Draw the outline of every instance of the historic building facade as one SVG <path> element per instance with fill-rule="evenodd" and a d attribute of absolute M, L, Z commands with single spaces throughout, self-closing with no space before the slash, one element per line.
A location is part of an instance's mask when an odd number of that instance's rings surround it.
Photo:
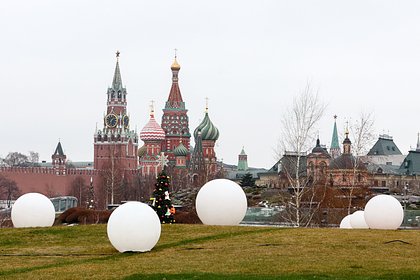
<path fill-rule="evenodd" d="M 0 166 L 0 174 L 16 182 L 21 193 L 34 192 L 39 192 L 51 197 L 72 194 L 76 188 L 81 192 L 93 187 L 95 191 L 96 206 L 102 208 L 109 204 L 117 203 L 123 200 L 147 198 L 149 194 L 141 192 L 144 187 L 144 177 L 154 178 L 164 168 L 182 178 L 179 182 L 186 182 L 192 178 L 195 172 L 199 173 L 192 162 L 203 162 L 206 171 L 212 173 L 217 172 L 216 156 L 214 149 L 215 143 L 219 136 L 218 130 L 209 119 L 207 108 L 203 122 L 196 128 L 194 153 L 191 153 L 189 121 L 185 104 L 182 97 L 178 82 L 178 74 L 181 68 L 176 58 L 171 66 L 172 76 L 172 84 L 169 95 L 164 108 L 161 126 L 155 121 L 154 108 L 151 108 L 149 121 L 138 135 L 135 131 L 130 129 L 131 122 L 127 109 L 127 91 L 122 82 L 119 60 L 120 53 L 117 52 L 116 64 L 111 87 L 106 90 L 106 110 L 101 128 L 96 128 L 93 141 L 94 154 L 93 163 L 88 163 L 83 166 L 69 164 L 60 141 L 52 155 L 52 162 L 29 167 L 12 167 Z M 145 143 L 142 147 L 138 148 L 139 143 L 138 137 Z M 85 201 L 79 201 L 79 205 L 84 205 Z M 130 194 L 134 193 L 135 197 Z"/>
<path fill-rule="evenodd" d="M 198 180 L 198 176 L 202 176 L 205 181 L 215 175 L 218 171 L 217 159 L 214 147 L 219 136 L 219 132 L 210 119 L 208 111 L 208 104 L 206 107 L 204 119 L 194 131 L 194 147 L 192 148 L 190 142 L 191 135 L 190 133 L 188 111 L 180 91 L 178 74 L 181 68 L 175 56 L 174 61 L 171 66 L 172 78 L 172 83 L 168 98 L 163 109 L 162 121 L 160 126 L 155 120 L 153 115 L 140 134 L 140 138 L 145 143 L 139 150 L 138 154 L 139 158 L 139 164 L 142 176 L 151 175 L 156 176 L 164 167 L 166 158 L 169 173 L 176 177 L 188 177 L 188 181 L 193 182 Z"/>

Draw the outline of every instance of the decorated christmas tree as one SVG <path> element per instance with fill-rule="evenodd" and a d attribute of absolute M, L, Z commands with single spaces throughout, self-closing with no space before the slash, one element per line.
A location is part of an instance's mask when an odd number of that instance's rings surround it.
<path fill-rule="evenodd" d="M 169 192 L 170 182 L 170 177 L 163 171 L 157 176 L 157 181 L 155 185 L 155 189 L 153 193 L 153 197 L 151 198 L 152 206 L 156 212 L 162 224 L 163 223 L 175 223 L 174 217 L 175 209 L 172 204 L 170 198 Z"/>

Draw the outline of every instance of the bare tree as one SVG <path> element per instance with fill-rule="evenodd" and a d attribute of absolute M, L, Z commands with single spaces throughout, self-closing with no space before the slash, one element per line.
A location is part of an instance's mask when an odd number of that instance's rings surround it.
<path fill-rule="evenodd" d="M 307 181 L 306 175 L 302 173 L 302 161 L 313 142 L 316 126 L 322 116 L 326 106 L 320 100 L 317 92 L 314 92 L 309 82 L 304 89 L 294 98 L 292 106 L 283 113 L 281 121 L 281 138 L 279 142 L 279 157 L 287 154 L 293 156 L 288 159 L 292 159 L 286 167 L 283 162 L 282 171 L 288 182 L 289 188 L 293 194 L 288 206 L 294 211 L 292 223 L 297 226 L 301 226 L 302 220 L 302 200 L 306 191 Z"/>
<path fill-rule="evenodd" d="M 358 120 L 356 120 L 354 124 L 350 124 L 350 132 L 354 137 L 354 142 L 352 146 L 352 150 L 354 155 L 359 158 L 364 155 L 366 155 L 370 148 L 374 140 L 375 135 L 374 134 L 374 118 L 372 113 L 361 112 Z"/>
<path fill-rule="evenodd" d="M 78 176 L 74 178 L 70 184 L 69 194 L 76 197 L 78 199 L 78 203 L 81 207 L 84 203 L 86 203 L 88 194 L 88 187 L 83 177 L 79 176 Z"/>
<path fill-rule="evenodd" d="M 167 174 L 169 174 L 171 178 L 171 183 L 172 181 L 171 188 L 172 188 L 171 192 L 175 193 L 179 191 L 183 191 L 189 187 L 188 174 L 188 170 L 186 169 L 176 169 L 178 168 L 171 166 L 173 167 L 167 167 L 166 170 Z"/>
<path fill-rule="evenodd" d="M 115 145 L 109 145 L 109 161 L 103 165 L 102 170 L 100 174 L 100 180 L 102 189 L 101 191 L 102 195 L 97 195 L 98 202 L 98 206 L 105 206 L 109 204 L 114 204 L 120 202 L 120 192 L 124 177 L 124 171 L 121 163 L 120 156 L 120 152 Z"/>
<path fill-rule="evenodd" d="M 38 166 L 39 164 L 39 154 L 38 152 L 30 151 L 29 152 L 28 161 L 34 166 Z"/>
<path fill-rule="evenodd" d="M 8 166 L 27 166 L 28 164 L 28 157 L 25 155 L 21 153 L 17 152 L 10 152 L 3 160 L 4 163 Z"/>
<path fill-rule="evenodd" d="M 17 199 L 20 194 L 20 191 L 15 181 L 9 179 L 2 175 L 0 175 L 0 197 L 1 199 L 5 199 L 7 202 L 7 207 L 10 208 L 11 206 L 11 201 L 15 199 Z"/>
<path fill-rule="evenodd" d="M 349 190 L 347 210 L 349 215 L 353 206 L 353 199 L 354 193 L 357 188 L 360 191 L 364 186 L 365 188 L 367 183 L 366 176 L 361 176 L 361 170 L 365 169 L 364 163 L 360 160 L 367 153 L 373 142 L 374 138 L 374 119 L 372 113 L 361 112 L 359 118 L 353 123 L 349 124 L 350 133 L 354 139 L 352 144 L 353 164 L 352 172 L 350 180 L 350 186 Z"/>

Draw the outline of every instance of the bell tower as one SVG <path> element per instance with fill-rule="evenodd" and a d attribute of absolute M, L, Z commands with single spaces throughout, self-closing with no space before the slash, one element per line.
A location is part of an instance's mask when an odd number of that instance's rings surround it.
<path fill-rule="evenodd" d="M 122 82 L 119 64 L 120 51 L 116 51 L 116 65 L 112 85 L 107 91 L 107 103 L 106 112 L 103 118 L 103 128 L 95 131 L 94 138 L 94 169 L 98 170 L 102 170 L 110 167 L 114 168 L 116 165 L 120 169 L 124 170 L 137 169 L 137 156 L 138 138 L 134 130 L 130 130 L 130 118 L 127 112 L 127 91 Z"/>
<path fill-rule="evenodd" d="M 181 141 L 183 145 L 189 151 L 190 147 L 190 139 L 191 135 L 189 129 L 189 122 L 187 114 L 188 111 L 185 107 L 185 103 L 182 98 L 180 89 L 178 83 L 178 74 L 181 67 L 178 63 L 175 55 L 174 61 L 171 66 L 172 76 L 172 85 L 168 99 L 163 110 L 162 122 L 161 126 L 165 133 L 165 142 L 163 146 L 163 149 L 169 160 L 172 165 L 175 165 L 175 158 L 174 151 Z M 190 161 L 190 154 L 186 154 L 186 160 Z"/>
<path fill-rule="evenodd" d="M 65 175 L 66 173 L 66 155 L 64 154 L 62 146 L 60 141 L 59 141 L 54 153 L 52 156 L 52 164 L 56 175 Z"/>

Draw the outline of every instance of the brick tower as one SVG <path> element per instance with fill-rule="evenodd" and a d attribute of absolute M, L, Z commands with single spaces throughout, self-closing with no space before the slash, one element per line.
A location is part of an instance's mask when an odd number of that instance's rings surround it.
<path fill-rule="evenodd" d="M 66 173 L 66 155 L 64 154 L 62 146 L 60 141 L 59 141 L 54 153 L 52 156 L 52 164 L 54 171 L 55 174 L 58 175 L 65 175 Z"/>
<path fill-rule="evenodd" d="M 175 166 L 175 158 L 174 151 L 176 147 L 178 147 L 181 141 L 183 145 L 189 152 L 190 146 L 190 139 L 191 135 L 189 129 L 189 122 L 187 114 L 187 110 L 185 107 L 185 103 L 182 98 L 178 83 L 178 75 L 180 68 L 175 56 L 174 62 L 171 66 L 172 74 L 172 85 L 168 99 L 163 110 L 162 122 L 161 126 L 165 133 L 165 142 L 163 146 L 163 150 L 168 157 L 171 166 Z M 190 154 L 187 154 L 186 161 L 190 161 Z"/>
<path fill-rule="evenodd" d="M 123 87 L 119 65 L 119 57 L 120 53 L 117 51 L 116 56 L 117 60 L 113 79 L 112 86 L 107 89 L 107 106 L 106 113 L 103 119 L 103 130 L 95 130 L 94 141 L 94 169 L 101 170 L 118 167 L 121 170 L 130 170 L 137 169 L 137 156 L 138 138 L 135 132 L 130 129 L 130 120 L 126 109 L 127 103 L 127 92 L 125 87 Z"/>
<path fill-rule="evenodd" d="M 247 155 L 244 150 L 244 147 L 243 147 L 240 154 L 238 156 L 238 163 L 237 170 L 240 171 L 246 171 L 248 170 L 248 166 Z"/>

